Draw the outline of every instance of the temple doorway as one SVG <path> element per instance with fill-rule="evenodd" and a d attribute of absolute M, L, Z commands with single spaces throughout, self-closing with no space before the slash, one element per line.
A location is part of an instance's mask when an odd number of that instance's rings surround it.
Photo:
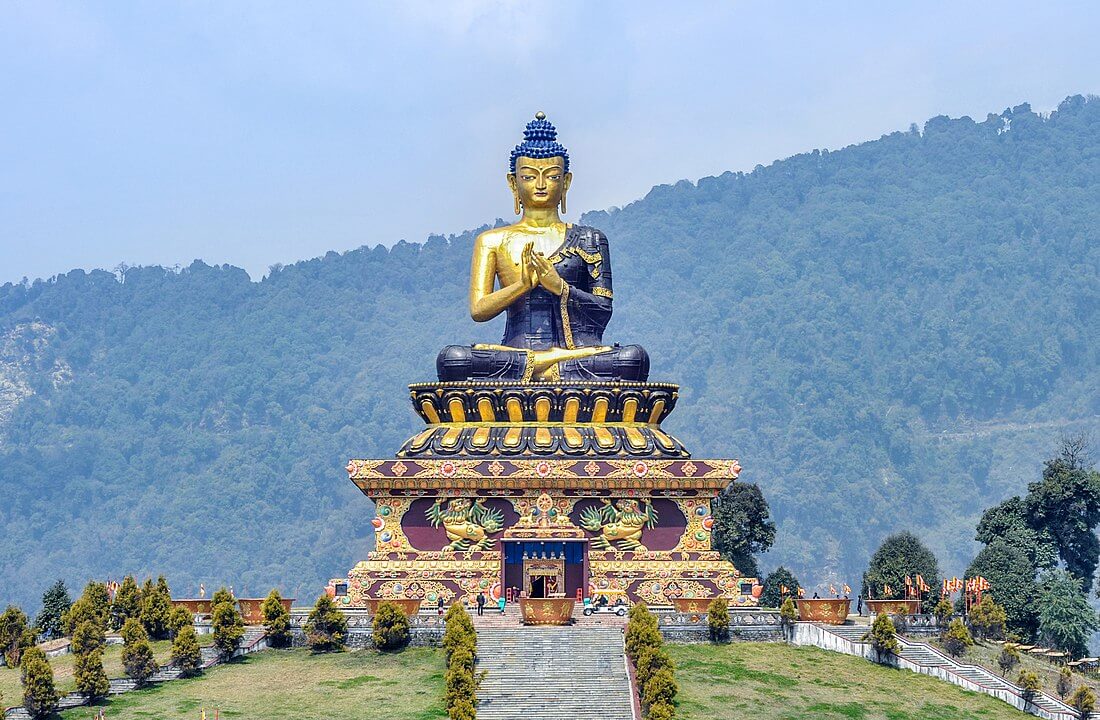
<path fill-rule="evenodd" d="M 514 595 L 532 598 L 553 598 L 578 597 L 578 593 L 584 594 L 587 577 L 587 541 L 520 541 L 504 540 L 502 544 L 502 571 L 503 587 Z"/>

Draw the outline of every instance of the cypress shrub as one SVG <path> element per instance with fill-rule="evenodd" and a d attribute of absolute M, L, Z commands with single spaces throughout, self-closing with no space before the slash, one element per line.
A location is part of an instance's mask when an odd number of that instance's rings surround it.
<path fill-rule="evenodd" d="M 150 582 L 146 583 L 146 587 L 141 596 L 141 621 L 150 637 L 156 639 L 165 639 L 169 637 L 170 617 L 173 609 L 169 589 L 164 577 L 160 576 L 155 586 Z"/>
<path fill-rule="evenodd" d="M 43 651 L 39 648 L 32 646 L 23 655 L 21 665 L 21 678 L 23 689 L 23 706 L 32 717 L 39 718 L 50 716 L 56 710 L 58 703 L 58 694 L 55 687 L 53 671 Z"/>
<path fill-rule="evenodd" d="M 244 634 L 244 626 L 243 619 L 234 605 L 226 601 L 214 606 L 212 614 L 212 623 L 214 639 L 214 645 L 224 657 L 230 655 L 238 649 Z"/>
<path fill-rule="evenodd" d="M 477 644 L 476 631 L 468 614 L 460 605 L 456 604 L 449 609 L 446 618 L 446 626 L 443 642 L 447 655 L 447 670 L 445 674 L 445 703 L 450 720 L 473 720 L 476 716 L 476 695 L 479 683 L 474 671 Z"/>
<path fill-rule="evenodd" d="M 199 671 L 202 661 L 200 648 L 194 626 L 189 624 L 180 629 L 173 641 L 171 651 L 171 664 L 180 669 L 185 677 L 190 676 Z"/>
<path fill-rule="evenodd" d="M 264 624 L 269 644 L 273 647 L 288 647 L 291 643 L 290 614 L 283 605 L 281 595 L 276 589 L 272 589 L 263 603 L 261 608 L 264 619 Z"/>
<path fill-rule="evenodd" d="M 872 624 L 871 629 L 864 635 L 863 639 L 870 642 L 880 661 L 888 654 L 899 652 L 900 646 L 896 638 L 896 629 L 890 617 L 884 613 L 880 613 Z"/>
<path fill-rule="evenodd" d="M 131 618 L 139 618 L 141 611 L 141 592 L 133 575 L 127 575 L 121 584 L 110 607 L 110 627 L 116 630 L 122 628 L 126 621 Z"/>
<path fill-rule="evenodd" d="M 660 702 L 648 707 L 647 720 L 674 720 L 674 707 L 670 703 Z"/>
<path fill-rule="evenodd" d="M 967 649 L 975 644 L 969 631 L 963 623 L 961 619 L 955 618 L 949 625 L 943 639 L 944 646 L 948 653 L 954 657 L 959 657 L 964 654 Z"/>
<path fill-rule="evenodd" d="M 644 687 L 655 673 L 665 669 L 672 671 L 674 667 L 670 655 L 662 648 L 646 646 L 641 648 L 635 660 L 636 675 L 639 686 Z"/>
<path fill-rule="evenodd" d="M 311 649 L 315 652 L 333 652 L 343 650 L 347 632 L 347 620 L 327 594 L 322 594 L 318 599 L 309 615 L 304 629 Z"/>
<path fill-rule="evenodd" d="M 212 607 L 224 602 L 228 602 L 231 604 L 236 604 L 236 599 L 232 593 L 224 586 L 222 586 L 212 595 Z"/>
<path fill-rule="evenodd" d="M 123 625 L 121 631 L 124 641 L 122 652 L 122 663 L 127 676 L 134 680 L 140 685 L 145 683 L 158 669 L 147 635 L 142 625 L 137 618 L 129 617 Z"/>
<path fill-rule="evenodd" d="M 405 646 L 409 640 L 409 622 L 407 616 L 397 605 L 387 602 L 380 603 L 372 621 L 372 639 L 377 649 L 384 650 L 394 650 Z"/>
<path fill-rule="evenodd" d="M 678 686 L 674 679 L 672 671 L 666 668 L 656 672 L 644 686 L 643 697 L 646 706 L 650 707 L 656 704 L 666 704 L 671 705 L 678 691 Z"/>
<path fill-rule="evenodd" d="M 726 641 L 729 637 L 729 632 L 730 622 L 728 601 L 723 598 L 715 598 L 710 603 L 708 607 L 708 627 L 711 640 L 717 642 Z"/>
<path fill-rule="evenodd" d="M 184 626 L 193 624 L 193 618 L 191 614 L 185 607 L 179 606 L 173 606 L 168 617 L 167 628 L 170 637 L 173 638 L 177 636 L 179 632 Z"/>
<path fill-rule="evenodd" d="M 7 665 L 12 668 L 18 667 L 22 656 L 26 650 L 35 645 L 35 635 L 33 630 L 28 627 L 28 617 L 21 609 L 10 604 L 0 616 L 0 651 Z"/>
<path fill-rule="evenodd" d="M 105 697 L 109 689 L 109 682 L 102 663 L 102 649 L 97 648 L 76 655 L 74 670 L 74 679 L 77 691 L 93 699 Z"/>

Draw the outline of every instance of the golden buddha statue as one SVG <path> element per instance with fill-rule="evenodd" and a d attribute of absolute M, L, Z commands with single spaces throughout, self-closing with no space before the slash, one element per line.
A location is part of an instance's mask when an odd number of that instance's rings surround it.
<path fill-rule="evenodd" d="M 607 238 L 594 228 L 564 223 L 558 212 L 566 212 L 566 197 L 571 181 L 568 152 L 558 143 L 556 130 L 540 111 L 524 130 L 524 141 L 512 150 L 507 181 L 513 194 L 515 214 L 522 216 L 515 224 L 483 231 L 475 241 L 469 291 L 470 316 L 483 323 L 506 311 L 508 317 L 502 343 L 444 347 L 436 362 L 440 381 L 486 379 L 532 381 L 604 380 L 647 381 L 650 358 L 640 345 L 605 345 L 601 337 L 612 314 L 612 273 Z"/>

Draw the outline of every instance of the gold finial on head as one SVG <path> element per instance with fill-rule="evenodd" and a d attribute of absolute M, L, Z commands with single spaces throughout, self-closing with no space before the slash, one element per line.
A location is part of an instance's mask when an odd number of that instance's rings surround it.
<path fill-rule="evenodd" d="M 540 111 L 536 112 L 535 117 L 538 120 L 544 120 L 546 116 L 544 112 Z"/>

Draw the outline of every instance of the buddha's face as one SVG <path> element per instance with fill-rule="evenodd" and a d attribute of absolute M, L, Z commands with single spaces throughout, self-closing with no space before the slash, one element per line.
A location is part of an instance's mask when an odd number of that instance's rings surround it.
<path fill-rule="evenodd" d="M 518 196 L 520 203 L 524 208 L 547 209 L 556 207 L 569 187 L 572 177 L 571 173 L 564 172 L 564 160 L 560 157 L 537 159 L 521 156 L 516 159 L 516 172 L 508 175 L 509 186 Z"/>

